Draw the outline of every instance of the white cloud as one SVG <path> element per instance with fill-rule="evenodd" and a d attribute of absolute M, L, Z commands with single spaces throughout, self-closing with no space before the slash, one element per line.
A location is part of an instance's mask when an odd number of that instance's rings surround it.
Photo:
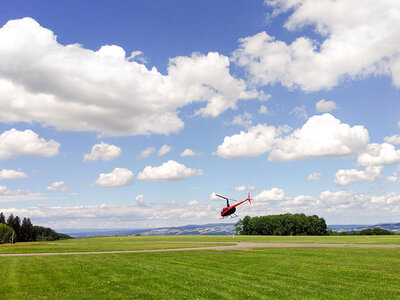
<path fill-rule="evenodd" d="M 384 166 L 368 166 L 365 170 L 347 169 L 340 169 L 335 175 L 335 183 L 342 186 L 358 182 L 372 182 L 376 180 L 377 179 L 382 177 L 381 174 L 383 170 Z"/>
<path fill-rule="evenodd" d="M 385 143 L 380 144 L 372 143 L 373 144 L 368 144 L 364 152 L 359 155 L 357 161 L 359 165 L 364 166 L 370 166 L 389 165 L 394 164 L 400 162 L 400 150 L 396 150 L 393 145 Z"/>
<path fill-rule="evenodd" d="M 48 186 L 45 188 L 49 191 L 68 191 L 69 189 L 68 187 L 64 186 L 64 182 L 62 181 L 57 181 L 59 182 L 54 182 L 49 186 Z"/>
<path fill-rule="evenodd" d="M 194 150 L 189 149 L 185 149 L 180 155 L 180 157 L 196 156 L 197 155 L 196 152 L 192 151 Z"/>
<path fill-rule="evenodd" d="M 171 151 L 172 148 L 170 147 L 172 146 L 164 145 L 159 149 L 158 154 L 158 156 L 162 156 Z"/>
<path fill-rule="evenodd" d="M 141 158 L 146 158 L 150 156 L 154 151 L 155 153 L 155 148 L 153 147 L 149 147 L 141 151 L 139 155 L 136 157 Z"/>
<path fill-rule="evenodd" d="M 190 206 L 198 206 L 199 204 L 200 203 L 196 200 L 192 200 L 188 202 L 187 205 Z"/>
<path fill-rule="evenodd" d="M 104 45 L 97 51 L 86 49 L 80 44 L 63 45 L 57 42 L 57 37 L 52 31 L 42 27 L 34 20 L 29 18 L 8 21 L 0 30 L 0 107 L 0 119 L 5 123 L 28 122 L 37 122 L 46 126 L 52 126 L 59 130 L 86 131 L 93 131 L 110 136 L 123 136 L 141 134 L 167 134 L 179 132 L 185 124 L 178 116 L 179 109 L 193 102 L 199 102 L 205 105 L 197 111 L 198 116 L 217 116 L 227 109 L 236 108 L 237 101 L 256 98 L 261 94 L 254 90 L 248 90 L 245 81 L 233 77 L 229 72 L 230 59 L 213 51 L 206 55 L 194 53 L 189 57 L 177 57 L 170 59 L 166 75 L 161 74 L 154 66 L 150 70 L 142 63 L 131 61 L 122 48 L 115 45 Z M 138 52 L 134 50 L 133 57 Z"/>
<path fill-rule="evenodd" d="M 305 91 L 315 91 L 323 89 L 330 89 L 347 79 L 357 79 L 372 75 L 384 75 L 392 77 L 394 85 L 400 87 L 400 35 L 397 29 L 400 25 L 400 2 L 393 0 L 384 1 L 366 0 L 326 0 L 322 1 L 308 0 L 268 0 L 264 1 L 275 9 L 275 15 L 281 12 L 289 12 L 289 17 L 285 24 L 286 29 L 293 31 L 310 26 L 324 39 L 322 43 L 307 37 L 300 37 L 289 44 L 283 41 L 278 40 L 264 32 L 248 37 L 240 39 L 240 48 L 233 53 L 233 59 L 238 65 L 246 67 L 251 76 L 253 82 L 262 85 L 279 82 L 284 86 L 290 88 L 299 87 Z"/>
<path fill-rule="evenodd" d="M 276 139 L 274 146 L 268 158 L 271 161 L 282 161 L 299 160 L 316 157 L 322 157 L 326 156 L 330 157 L 351 156 L 356 155 L 365 148 L 369 140 L 369 135 L 367 130 L 362 126 L 356 126 L 350 127 L 350 125 L 343 123 L 328 113 L 311 117 L 301 128 L 296 130 L 288 136 Z"/>
<path fill-rule="evenodd" d="M 227 124 L 229 124 L 238 125 L 246 127 L 250 127 L 252 123 L 252 116 L 249 112 L 245 111 L 243 114 L 235 116 L 233 120 Z"/>
<path fill-rule="evenodd" d="M 268 113 L 268 109 L 265 105 L 261 105 L 259 111 L 257 111 L 261 114 L 267 114 Z"/>
<path fill-rule="evenodd" d="M 153 181 L 170 181 L 183 180 L 192 176 L 200 175 L 204 175 L 204 172 L 200 169 L 196 169 L 188 168 L 184 165 L 172 160 L 168 160 L 170 161 L 164 163 L 160 166 L 156 167 L 146 166 L 143 171 L 138 174 L 138 179 L 142 180 Z"/>
<path fill-rule="evenodd" d="M 384 138 L 384 141 L 387 143 L 395 145 L 400 144 L 400 135 L 396 134 L 397 135 L 394 135 L 387 137 Z"/>
<path fill-rule="evenodd" d="M 371 201 L 372 203 L 385 204 L 395 204 L 399 202 L 400 202 L 400 195 L 392 192 L 385 195 L 379 196 L 373 196 L 371 197 Z"/>
<path fill-rule="evenodd" d="M 338 108 L 335 102 L 333 101 L 326 101 L 325 99 L 321 99 L 321 100 L 317 102 L 315 106 L 318 112 L 329 112 L 333 110 L 338 109 Z"/>
<path fill-rule="evenodd" d="M 176 203 L 168 204 L 136 205 L 111 205 L 103 204 L 95 206 L 46 206 L 42 205 L 24 208 L 7 208 L 2 210 L 6 215 L 11 213 L 21 216 L 29 216 L 33 223 L 54 228 L 145 228 L 149 228 L 178 225 L 186 225 L 191 222 L 213 222 L 219 219 L 219 210 L 209 205 L 192 205 L 196 202 L 189 203 L 181 205 Z"/>
<path fill-rule="evenodd" d="M 294 115 L 298 118 L 303 119 L 301 118 L 307 119 L 308 117 L 308 115 L 306 109 L 304 105 L 296 107 L 290 112 L 290 115 Z"/>
<path fill-rule="evenodd" d="M 285 199 L 284 191 L 281 189 L 275 187 L 269 190 L 264 190 L 260 193 L 255 196 L 254 199 L 255 202 L 262 201 L 280 201 Z"/>
<path fill-rule="evenodd" d="M 115 187 L 128 185 L 133 183 L 133 180 L 134 176 L 133 172 L 125 168 L 115 168 L 112 172 L 108 173 L 101 173 L 95 183 L 97 185 L 105 187 Z"/>
<path fill-rule="evenodd" d="M 239 192 L 242 192 L 246 190 L 246 186 L 237 186 L 236 188 L 235 186 L 235 190 Z"/>
<path fill-rule="evenodd" d="M 108 144 L 103 142 L 100 143 L 93 146 L 90 153 L 84 155 L 84 161 L 96 161 L 100 159 L 104 161 L 108 161 L 116 158 L 120 156 L 121 154 L 121 148 L 117 147 L 118 146 Z"/>
<path fill-rule="evenodd" d="M 140 194 L 136 196 L 135 199 L 135 200 L 137 204 L 143 206 L 141 205 L 145 205 L 144 200 L 144 195 L 142 194 Z"/>
<path fill-rule="evenodd" d="M 35 193 L 27 190 L 10 190 L 5 186 L 1 186 L 0 184 L 0 203 L 14 202 L 21 201 L 27 201 L 34 200 L 43 199 L 43 198 L 39 193 Z"/>
<path fill-rule="evenodd" d="M 47 141 L 43 138 L 40 138 L 36 133 L 31 130 L 20 131 L 13 128 L 13 129 L 3 132 L 0 136 L 0 160 L 9 159 L 9 158 L 21 155 L 34 156 L 45 157 L 49 157 L 57 155 L 60 144 L 53 140 Z"/>
<path fill-rule="evenodd" d="M 394 183 L 394 182 L 398 182 L 399 180 L 399 178 L 397 172 L 394 172 L 393 175 L 391 175 L 387 177 L 386 178 L 387 181 Z"/>
<path fill-rule="evenodd" d="M 252 191 L 256 189 L 254 186 L 248 186 L 247 188 Z"/>
<path fill-rule="evenodd" d="M 400 129 L 400 122 L 399 120 L 397 124 L 398 126 Z"/>
<path fill-rule="evenodd" d="M 24 208 L 4 208 L 2 213 L 30 217 L 33 223 L 54 228 L 150 228 L 156 227 L 186 225 L 194 222 L 211 223 L 219 220 L 221 208 L 226 204 L 222 201 L 210 201 L 194 205 L 180 204 L 175 201 L 164 204 L 139 205 L 135 204 L 129 205 L 108 205 L 88 206 L 50 207 L 42 205 Z M 252 205 L 241 205 L 237 212 L 240 218 L 246 215 L 253 216 L 286 213 L 297 213 L 316 214 L 325 218 L 329 224 L 347 223 L 352 224 L 356 220 L 360 223 L 367 222 L 371 223 L 391 220 L 396 221 L 400 212 L 400 194 L 394 193 L 372 195 L 368 193 L 361 193 L 353 191 L 324 191 L 317 197 L 306 195 L 299 195 L 292 197 L 286 196 L 278 190 L 267 197 L 265 201 L 252 201 Z"/>
<path fill-rule="evenodd" d="M 1 170 L 0 171 L 0 180 L 7 179 L 15 179 L 28 178 L 28 175 L 23 172 L 14 170 L 3 169 Z"/>
<path fill-rule="evenodd" d="M 238 157 L 258 156 L 270 150 L 273 144 L 276 133 L 276 129 L 272 126 L 263 125 L 262 123 L 257 125 L 249 128 L 247 132 L 242 131 L 238 134 L 231 136 L 226 136 L 223 143 L 219 145 L 215 154 L 226 159 Z"/>
<path fill-rule="evenodd" d="M 309 174 L 307 180 L 308 181 L 317 181 L 321 180 L 322 176 L 322 174 L 317 172 L 312 172 L 314 173 Z"/>
<path fill-rule="evenodd" d="M 209 199 L 211 201 L 219 201 L 223 199 L 219 197 L 217 197 L 215 192 L 214 192 L 210 194 Z"/>

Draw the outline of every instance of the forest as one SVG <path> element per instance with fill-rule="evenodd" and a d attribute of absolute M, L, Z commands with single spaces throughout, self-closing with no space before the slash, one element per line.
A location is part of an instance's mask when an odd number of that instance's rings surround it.
<path fill-rule="evenodd" d="M 58 233 L 54 230 L 50 228 L 39 226 L 34 226 L 29 218 L 23 218 L 22 221 L 19 217 L 12 214 L 6 219 L 4 214 L 0 211 L 0 244 L 5 243 L 25 242 L 34 241 L 40 241 L 44 240 L 48 241 L 64 239 L 72 238 L 66 234 Z"/>

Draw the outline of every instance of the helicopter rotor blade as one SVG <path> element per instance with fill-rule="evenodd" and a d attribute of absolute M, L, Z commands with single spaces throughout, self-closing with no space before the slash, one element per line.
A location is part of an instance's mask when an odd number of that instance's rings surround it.
<path fill-rule="evenodd" d="M 215 194 L 215 195 L 226 200 L 230 200 L 228 198 L 216 193 Z"/>

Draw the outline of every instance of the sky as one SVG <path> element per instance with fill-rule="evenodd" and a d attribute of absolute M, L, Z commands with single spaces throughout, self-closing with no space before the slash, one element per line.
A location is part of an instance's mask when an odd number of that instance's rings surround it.
<path fill-rule="evenodd" d="M 232 199 L 244 200 L 249 192 L 254 200 L 237 208 L 238 217 L 288 213 L 317 214 L 331 224 L 369 224 L 400 221 L 400 31 L 400 2 L 396 0 L 302 0 L 178 1 L 27 1 L 3 0 L 0 7 L 0 212 L 31 218 L 33 224 L 56 228 L 149 228 L 190 224 L 231 223 L 239 219 L 220 219 L 219 212 L 226 205 L 213 194 L 218 193 Z"/>

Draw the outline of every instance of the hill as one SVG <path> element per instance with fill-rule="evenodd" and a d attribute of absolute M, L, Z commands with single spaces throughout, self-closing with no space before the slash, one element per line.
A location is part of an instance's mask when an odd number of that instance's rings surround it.
<path fill-rule="evenodd" d="M 234 223 L 224 223 L 222 224 L 216 223 L 211 224 L 197 225 L 188 225 L 176 227 L 165 227 L 146 229 L 127 229 L 125 228 L 119 229 L 61 229 L 57 231 L 63 232 L 74 238 L 79 238 L 101 236 L 113 236 L 134 235 L 138 234 L 145 235 L 230 235 L 235 234 Z M 379 223 L 381 224 L 369 225 L 361 225 L 357 224 L 349 225 L 328 225 L 327 228 L 335 231 L 344 231 L 357 232 L 363 229 L 378 227 L 398 233 L 400 233 L 400 223 Z"/>

